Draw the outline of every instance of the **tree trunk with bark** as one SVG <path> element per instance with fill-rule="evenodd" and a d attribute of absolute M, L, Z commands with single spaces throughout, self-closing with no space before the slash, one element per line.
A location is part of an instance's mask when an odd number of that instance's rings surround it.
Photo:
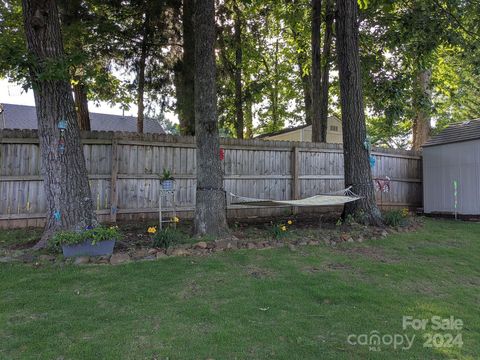
<path fill-rule="evenodd" d="M 312 64 L 312 77 L 311 75 L 312 83 L 312 142 L 325 142 L 325 134 L 322 134 L 322 130 L 320 113 L 321 109 L 321 39 L 321 0 L 312 0 L 311 38 Z"/>
<path fill-rule="evenodd" d="M 86 86 L 79 82 L 73 85 L 74 98 L 78 124 L 81 131 L 91 131 L 91 125 L 90 121 L 88 105 L 87 90 Z"/>
<path fill-rule="evenodd" d="M 180 131 L 182 135 L 195 135 L 195 58 L 195 39 L 194 16 L 194 12 L 195 0 L 183 0 L 182 27 L 183 25 L 183 55 L 181 71 L 182 69 L 182 82 L 183 86 L 182 93 L 181 115 L 180 120 Z"/>
<path fill-rule="evenodd" d="M 226 219 L 226 194 L 223 188 L 223 177 L 221 165 L 217 110 L 215 47 L 216 34 L 215 23 L 215 0 L 197 0 L 195 5 L 195 105 L 197 160 L 197 180 L 196 203 L 194 225 L 194 233 L 198 236 L 208 235 L 217 236 L 225 235 L 228 231 Z"/>
<path fill-rule="evenodd" d="M 234 22 L 234 31 L 235 53 L 235 107 L 236 119 L 235 123 L 236 135 L 238 139 L 244 139 L 244 123 L 243 100 L 242 75 L 242 36 L 241 13 L 237 3 L 235 1 L 234 6 L 235 19 Z"/>
<path fill-rule="evenodd" d="M 301 80 L 303 92 L 304 101 L 305 121 L 307 125 L 312 125 L 312 95 L 311 78 L 309 74 L 305 72 L 306 63 L 300 54 L 297 54 L 297 62 L 299 69 L 299 75 Z"/>
<path fill-rule="evenodd" d="M 326 0 L 326 4 L 325 8 L 326 14 L 324 39 L 322 59 L 323 60 L 322 69 L 321 89 L 320 100 L 320 118 L 321 136 L 322 134 L 321 142 L 327 142 L 328 120 L 329 85 L 329 74 L 331 62 L 331 56 L 332 32 L 334 17 L 334 0 Z"/>
<path fill-rule="evenodd" d="M 422 146 L 429 138 L 431 129 L 430 118 L 431 94 L 431 70 L 427 69 L 422 69 L 417 74 L 413 98 L 415 115 L 413 123 L 413 135 L 412 148 L 415 150 L 420 150 Z"/>
<path fill-rule="evenodd" d="M 39 248 L 45 246 L 46 242 L 56 231 L 66 229 L 81 230 L 88 226 L 93 226 L 97 223 L 92 200 L 81 142 L 72 93 L 67 68 L 62 75 L 57 74 L 53 77 L 44 76 L 49 73 L 47 67 L 53 63 L 60 64 L 66 62 L 65 57 L 58 13 L 55 0 L 22 0 L 25 31 L 29 54 L 34 60 L 30 68 L 30 72 L 37 112 L 42 171 L 47 202 L 46 226 L 41 241 L 35 246 Z M 65 127 L 63 135 L 59 127 Z"/>
<path fill-rule="evenodd" d="M 149 33 L 149 19 L 148 12 L 145 12 L 145 18 L 143 28 L 142 40 L 140 52 L 140 57 L 138 61 L 137 86 L 137 105 L 138 109 L 137 118 L 137 133 L 144 133 L 144 117 L 145 107 L 144 103 L 145 83 L 145 77 L 146 61 L 148 49 Z"/>
<path fill-rule="evenodd" d="M 274 78 L 273 81 L 273 85 L 270 92 L 271 110 L 272 122 L 274 130 L 278 130 L 281 126 L 280 122 L 279 109 L 279 69 L 278 71 L 279 60 L 278 56 L 279 52 L 279 40 L 277 39 L 275 43 L 274 65 L 273 70 L 273 74 Z"/>
<path fill-rule="evenodd" d="M 308 71 L 306 71 L 308 59 L 308 55 L 304 52 L 297 49 L 296 53 L 297 63 L 299 71 L 299 77 L 301 81 L 304 101 L 305 121 L 307 125 L 311 125 L 312 121 L 312 87 L 311 89 L 312 82 L 311 77 Z M 299 34 L 292 25 L 291 27 L 292 35 L 295 43 L 299 43 Z"/>
<path fill-rule="evenodd" d="M 351 215 L 364 222 L 374 225 L 382 225 L 382 216 L 376 204 L 368 151 L 365 145 L 366 137 L 366 129 L 360 70 L 359 48 L 358 7 L 356 0 L 337 0 L 336 25 L 337 52 L 340 83 L 340 93 L 343 129 L 344 167 L 345 187 L 351 186 L 353 191 L 362 197 L 359 201 L 347 203 L 344 208 L 344 217 Z"/>
<path fill-rule="evenodd" d="M 253 108 L 252 110 L 253 105 L 250 96 L 246 96 L 245 103 L 245 138 L 248 139 L 252 139 L 253 137 Z"/>

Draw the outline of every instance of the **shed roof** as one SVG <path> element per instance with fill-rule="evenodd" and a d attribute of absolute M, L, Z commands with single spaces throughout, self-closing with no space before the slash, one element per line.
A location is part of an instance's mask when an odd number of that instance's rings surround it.
<path fill-rule="evenodd" d="M 9 104 L 2 104 L 4 110 L 3 119 L 0 114 L 0 128 L 15 129 L 38 129 L 36 112 L 36 108 L 32 106 Z M 137 132 L 136 121 L 136 117 L 130 116 L 115 115 L 90 112 L 91 127 L 92 131 L 110 131 L 133 132 Z M 144 118 L 144 133 L 151 133 L 164 134 L 165 132 L 160 124 L 156 120 L 149 118 Z"/>
<path fill-rule="evenodd" d="M 453 124 L 444 129 L 438 134 L 430 138 L 422 147 L 427 147 L 440 145 L 459 142 L 469 141 L 473 140 L 480 139 L 480 119 L 476 119 L 467 121 Z"/>

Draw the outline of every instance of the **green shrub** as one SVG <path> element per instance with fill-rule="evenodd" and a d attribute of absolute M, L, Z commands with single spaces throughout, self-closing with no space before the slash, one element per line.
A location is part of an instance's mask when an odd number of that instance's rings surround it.
<path fill-rule="evenodd" d="M 153 242 L 153 247 L 165 248 L 166 249 L 174 245 L 185 242 L 186 235 L 180 231 L 172 227 L 166 227 L 165 229 L 158 231 L 152 236 Z"/>
<path fill-rule="evenodd" d="M 408 216 L 408 211 L 406 214 L 404 210 L 389 210 L 391 211 L 386 211 L 383 215 L 385 224 L 393 227 L 400 226 L 404 224 L 405 224 L 407 216 Z"/>
<path fill-rule="evenodd" d="M 270 230 L 271 235 L 273 239 L 278 239 L 286 237 L 288 234 L 288 226 L 293 224 L 293 220 L 288 220 L 286 225 L 282 223 L 278 224 L 272 224 L 272 226 Z"/>

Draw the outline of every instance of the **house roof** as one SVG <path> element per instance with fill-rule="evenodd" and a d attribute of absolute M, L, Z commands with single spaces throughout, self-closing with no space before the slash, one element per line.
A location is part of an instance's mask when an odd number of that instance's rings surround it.
<path fill-rule="evenodd" d="M 299 126 L 286 128 L 276 131 L 268 133 L 261 134 L 255 137 L 258 138 L 263 138 L 278 135 L 291 132 L 293 131 L 302 129 L 312 125 L 303 125 Z"/>
<path fill-rule="evenodd" d="M 2 104 L 4 111 L 0 118 L 0 128 L 15 129 L 38 129 L 36 110 L 34 106 L 30 106 L 10 104 Z M 91 131 L 109 131 L 132 132 L 136 132 L 136 117 L 130 116 L 115 115 L 96 113 L 90 112 Z M 165 134 L 165 132 L 160 124 L 156 120 L 149 118 L 145 118 L 144 123 L 144 133 L 150 133 Z"/>
<path fill-rule="evenodd" d="M 310 124 L 305 124 L 307 125 L 302 125 L 298 126 L 285 128 L 277 131 L 261 134 L 255 137 L 258 138 L 263 138 L 288 133 L 294 131 L 303 129 L 308 127 L 312 125 Z M 334 119 L 340 121 L 336 116 L 329 116 L 328 119 Z"/>
<path fill-rule="evenodd" d="M 427 147 L 453 143 L 473 140 L 480 139 L 480 119 L 476 119 L 467 121 L 453 124 L 444 129 L 438 134 L 430 138 L 422 147 Z"/>

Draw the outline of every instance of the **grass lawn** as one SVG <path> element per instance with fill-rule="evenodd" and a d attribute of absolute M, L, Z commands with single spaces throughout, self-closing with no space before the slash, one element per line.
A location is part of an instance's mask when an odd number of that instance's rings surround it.
<path fill-rule="evenodd" d="M 480 359 L 480 224 L 427 219 L 424 229 L 414 233 L 404 233 L 362 243 L 346 243 L 335 248 L 323 246 L 304 246 L 292 251 L 287 248 L 225 252 L 206 257 L 169 258 L 164 260 L 132 263 L 119 266 L 62 266 L 47 264 L 37 267 L 25 264 L 0 264 L 0 359 L 290 359 Z M 394 349 L 392 345 L 380 345 L 380 351 L 371 351 L 368 346 L 348 344 L 349 335 L 371 334 L 375 330 L 382 335 L 407 334 L 410 338 L 415 335 L 413 346 L 408 350 Z M 456 317 L 464 322 L 461 330 L 432 331 L 430 322 L 425 330 L 402 329 L 403 315 L 421 319 Z M 462 334 L 463 346 L 435 348 L 423 347 L 427 333 Z M 4 232 L 1 239 L 8 239 Z"/>

